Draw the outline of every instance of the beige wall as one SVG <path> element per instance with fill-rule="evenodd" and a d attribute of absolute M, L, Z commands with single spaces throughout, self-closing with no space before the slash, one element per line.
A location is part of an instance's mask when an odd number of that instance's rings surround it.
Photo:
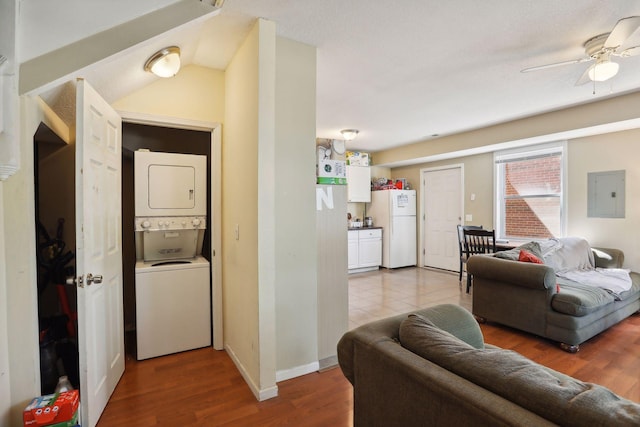
<path fill-rule="evenodd" d="M 21 105 L 21 128 L 20 145 L 21 167 L 16 174 L 2 184 L 3 201 L 4 233 L 1 237 L 5 245 L 5 257 L 2 262 L 6 269 L 6 301 L 10 302 L 2 313 L 6 313 L 8 328 L 7 346 L 9 355 L 10 385 L 11 425 L 22 425 L 22 411 L 32 398 L 40 394 L 40 380 L 38 334 L 36 267 L 33 156 L 33 137 L 40 121 L 48 122 L 37 100 L 24 96 Z"/>
<path fill-rule="evenodd" d="M 445 154 L 464 150 L 477 149 L 490 145 L 516 141 L 524 143 L 540 142 L 570 138 L 576 136 L 566 136 L 568 132 L 581 131 L 602 132 L 604 126 L 613 123 L 620 123 L 623 127 L 627 121 L 638 121 L 638 105 L 640 101 L 640 92 L 636 92 L 601 101 L 565 109 L 462 133 L 407 145 L 393 149 L 374 153 L 376 164 L 384 165 L 389 163 Z"/>
<path fill-rule="evenodd" d="M 625 267 L 640 272 L 640 169 L 637 165 L 637 160 L 640 156 L 640 130 L 625 131 L 568 140 L 568 191 L 567 235 L 584 237 L 594 246 L 610 247 L 622 249 L 625 253 Z M 405 177 L 414 185 L 419 182 L 420 170 L 458 164 L 462 164 L 464 169 L 464 213 L 473 215 L 473 224 L 481 224 L 487 228 L 493 227 L 493 153 L 482 154 L 391 169 L 393 179 Z M 612 170 L 626 170 L 626 214 L 624 219 L 587 218 L 587 173 Z M 418 190 L 418 207 L 422 202 Z M 471 194 L 475 194 L 475 200 L 471 202 Z"/>
<path fill-rule="evenodd" d="M 625 267 L 640 272 L 640 168 L 637 163 L 640 158 L 640 129 L 578 139 L 570 141 L 568 148 L 568 182 L 569 186 L 568 197 L 568 235 L 583 236 L 594 246 L 619 248 L 625 252 Z M 624 218 L 587 218 L 587 174 L 591 172 L 613 171 L 614 170 L 625 170 L 626 192 L 625 204 L 626 210 Z"/>
<path fill-rule="evenodd" d="M 0 262 L 0 395 L 5 397 L 0 404 L 0 425 L 10 425 L 10 412 L 13 395 L 11 394 L 10 377 L 9 342 L 8 319 L 8 308 L 9 310 L 6 276 L 6 262 Z M 4 212 L 0 209 L 0 236 L 5 237 L 4 224 Z M 3 241 L 0 245 L 0 260 L 6 261 L 5 245 Z M 4 206 L 4 184 L 0 181 L 0 206 Z"/>
<path fill-rule="evenodd" d="M 417 165 L 396 168 L 392 169 L 392 179 L 406 178 L 413 188 L 417 190 L 417 205 L 419 213 L 423 202 L 422 198 L 421 171 L 433 168 L 440 168 L 453 165 L 462 165 L 464 177 L 463 213 L 472 215 L 473 220 L 465 222 L 469 225 L 482 225 L 486 228 L 493 228 L 493 156 L 491 152 L 474 156 L 469 156 L 447 160 L 425 163 Z M 471 200 L 471 194 L 475 194 L 475 200 Z"/>
<path fill-rule="evenodd" d="M 273 233 L 272 213 L 263 210 L 259 203 L 259 182 L 262 171 L 259 156 L 266 156 L 273 148 L 272 136 L 261 134 L 260 120 L 270 120 L 262 115 L 262 108 L 268 109 L 273 107 L 263 105 L 263 90 L 269 90 L 260 86 L 265 68 L 275 71 L 275 52 L 262 52 L 276 42 L 271 26 L 259 20 L 234 57 L 226 72 L 225 122 L 223 128 L 223 191 L 222 212 L 224 326 L 225 346 L 235 361 L 254 393 L 275 389 L 275 338 L 274 323 L 261 324 L 261 316 L 274 316 L 274 300 L 273 274 L 262 283 L 258 264 L 270 259 L 269 253 L 265 254 L 266 259 L 260 259 L 261 253 L 259 238 L 259 221 Z M 270 336 L 261 335 L 261 328 L 271 328 Z M 268 178 L 262 185 L 273 185 L 273 179 Z M 262 377 L 262 372 L 268 372 L 272 375 L 268 378 Z M 274 86 L 275 80 L 270 80 L 263 84 Z M 268 356 L 264 346 L 272 351 Z M 238 229 L 238 239 L 234 236 Z M 269 357 L 263 363 L 263 357 Z"/>
<path fill-rule="evenodd" d="M 318 343 L 317 270 L 315 166 L 315 143 L 316 51 L 314 47 L 278 37 L 276 45 L 276 127 L 275 178 L 276 274 L 276 347 L 278 379 L 291 377 L 309 370 L 314 370 L 314 363 L 318 361 Z"/>
<path fill-rule="evenodd" d="M 173 78 L 157 80 L 143 89 L 128 95 L 113 103 L 113 108 L 119 111 L 134 112 L 162 116 L 167 116 L 201 121 L 221 123 L 224 119 L 225 79 L 225 72 L 195 65 L 187 65 Z"/>

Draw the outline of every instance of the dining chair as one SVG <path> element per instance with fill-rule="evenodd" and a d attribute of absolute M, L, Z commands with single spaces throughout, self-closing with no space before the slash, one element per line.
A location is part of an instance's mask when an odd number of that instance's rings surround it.
<path fill-rule="evenodd" d="M 459 249 L 460 256 L 459 263 L 459 281 L 462 282 L 463 266 L 466 262 L 468 258 L 467 252 L 464 246 L 464 239 L 463 230 L 467 229 L 470 230 L 482 230 L 484 226 L 480 225 L 479 226 L 471 225 L 467 225 L 465 226 L 461 225 L 457 225 L 457 229 Z"/>
<path fill-rule="evenodd" d="M 495 234 L 495 230 L 473 229 L 463 229 L 464 245 L 464 249 L 466 252 L 467 257 L 477 254 L 487 254 L 496 252 Z M 467 272 L 467 281 L 466 292 L 469 293 L 473 276 Z"/>

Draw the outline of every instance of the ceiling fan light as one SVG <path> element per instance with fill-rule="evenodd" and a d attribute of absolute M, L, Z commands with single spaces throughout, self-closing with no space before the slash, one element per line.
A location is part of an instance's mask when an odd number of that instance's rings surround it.
<path fill-rule="evenodd" d="M 175 76 L 178 72 L 181 66 L 180 55 L 180 49 L 176 46 L 171 46 L 161 50 L 152 55 L 146 62 L 144 66 L 145 71 L 148 71 L 160 77 L 166 78 Z"/>
<path fill-rule="evenodd" d="M 606 61 L 598 62 L 591 67 L 588 72 L 589 78 L 593 81 L 601 82 L 609 79 L 613 77 L 618 73 L 619 67 L 618 63 L 606 60 Z"/>

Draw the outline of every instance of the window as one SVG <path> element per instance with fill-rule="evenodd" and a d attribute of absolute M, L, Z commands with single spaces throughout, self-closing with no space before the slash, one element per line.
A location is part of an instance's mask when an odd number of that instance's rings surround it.
<path fill-rule="evenodd" d="M 503 239 L 545 239 L 551 237 L 562 237 L 564 233 L 564 210 L 565 154 L 566 143 L 555 143 L 515 150 L 503 151 L 494 153 L 496 197 L 496 237 Z"/>

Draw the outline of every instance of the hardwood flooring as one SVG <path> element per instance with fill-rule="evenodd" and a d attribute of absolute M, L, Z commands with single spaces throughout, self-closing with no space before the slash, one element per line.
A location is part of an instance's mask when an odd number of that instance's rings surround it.
<path fill-rule="evenodd" d="M 278 383 L 279 397 L 258 403 L 225 351 L 206 348 L 139 362 L 131 355 L 127 355 L 126 370 L 99 422 L 98 427 L 123 426 L 335 426 L 352 426 L 352 389 L 338 367 Z M 601 384 L 624 397 L 640 403 L 640 315 L 636 314 L 583 344 L 578 354 L 569 354 L 559 349 L 556 344 L 547 340 L 494 324 L 481 325 L 486 342 L 516 351 L 542 364 L 585 381 Z M 457 274 L 418 268 L 405 268 L 352 275 L 349 280 L 350 328 L 376 319 L 442 303 L 453 303 L 471 309 L 471 299 L 459 282 Z"/>

